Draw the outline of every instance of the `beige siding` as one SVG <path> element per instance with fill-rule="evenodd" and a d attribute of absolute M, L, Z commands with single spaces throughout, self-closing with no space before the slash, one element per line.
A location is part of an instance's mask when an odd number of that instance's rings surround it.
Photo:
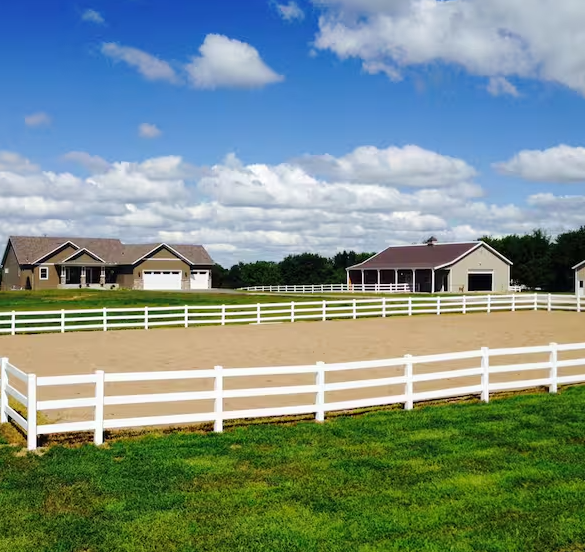
<path fill-rule="evenodd" d="M 60 275 L 55 265 L 41 265 L 34 267 L 33 272 L 33 276 L 31 279 L 32 286 L 34 290 L 57 289 L 60 283 Z M 40 280 L 40 273 L 41 267 L 46 267 L 48 270 L 48 276 L 49 276 L 47 280 Z"/>
<path fill-rule="evenodd" d="M 43 262 L 50 263 L 57 263 L 69 257 L 74 254 L 77 249 L 69 245 L 64 247 L 56 252 L 51 256 L 43 260 Z M 34 261 L 37 259 L 33 259 L 30 261 Z"/>
<path fill-rule="evenodd" d="M 16 288 L 24 287 L 20 267 L 13 249 L 10 244 L 9 247 L 4 264 L 2 268 L 2 279 L 1 290 L 9 290 Z"/>
<path fill-rule="evenodd" d="M 483 270 L 488 271 L 493 270 L 493 291 L 498 292 L 507 292 L 509 289 L 510 269 L 509 265 L 483 246 L 481 246 L 450 267 L 449 283 L 451 292 L 459 292 L 462 287 L 464 292 L 468 292 L 468 272 L 474 270 L 479 271 Z"/>
<path fill-rule="evenodd" d="M 101 264 L 101 262 L 85 252 L 80 254 L 76 257 L 74 257 L 66 263 L 72 263 L 80 265 L 88 264 L 90 265 Z"/>
<path fill-rule="evenodd" d="M 584 281 L 585 283 L 585 266 L 575 271 L 575 293 L 578 294 L 580 289 L 580 281 Z M 584 287 L 584 291 L 585 293 L 585 289 Z"/>
<path fill-rule="evenodd" d="M 163 247 L 148 257 L 150 259 L 172 259 L 177 258 L 176 254 Z"/>

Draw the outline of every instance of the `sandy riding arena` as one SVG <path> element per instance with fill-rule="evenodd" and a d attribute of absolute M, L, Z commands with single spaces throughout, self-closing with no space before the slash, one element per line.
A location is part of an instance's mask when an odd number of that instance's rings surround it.
<path fill-rule="evenodd" d="M 9 357 L 11 363 L 21 369 L 41 376 L 89 373 L 97 369 L 113 372 L 206 369 L 218 364 L 228 368 L 309 364 L 319 361 L 340 362 L 398 357 L 408 353 L 413 355 L 471 350 L 486 346 L 491 348 L 580 342 L 585 341 L 585 319 L 583 314 L 568 312 L 529 312 L 403 317 L 341 321 L 287 323 L 283 324 L 101 332 L 97 331 L 57 334 L 0 336 L 0 355 Z M 210 401 L 188 401 L 169 404 L 130 405 L 106 407 L 106 418 L 210 411 Z M 180 380 L 171 382 L 151 382 L 107 384 L 107 394 L 133 394 L 212 389 L 212 380 Z M 282 385 L 300 385 L 314 383 L 309 375 L 226 379 L 226 389 Z M 300 395 L 226 400 L 225 410 L 245 408 L 306 404 L 307 398 Z M 92 385 L 39 389 L 39 400 L 92 396 Z M 328 381 L 401 375 L 400 367 L 327 374 Z M 379 388 L 328 393 L 327 401 L 380 396 Z M 438 371 L 475 366 L 474 360 L 415 367 L 415 372 Z M 49 412 L 51 419 L 76 420 L 91 417 L 91 411 L 82 409 Z M 438 382 L 429 382 L 416 389 L 421 391 L 436 388 Z M 475 378 L 459 378 L 460 385 L 473 385 Z M 523 377 L 545 377 L 544 372 L 535 371 Z M 517 359 L 504 358 L 501 363 L 512 363 Z M 513 378 L 515 374 L 504 374 L 501 378 Z M 389 395 L 399 391 L 387 388 Z M 541 356 L 533 360 L 547 360 Z M 571 373 L 569 368 L 562 375 Z"/>

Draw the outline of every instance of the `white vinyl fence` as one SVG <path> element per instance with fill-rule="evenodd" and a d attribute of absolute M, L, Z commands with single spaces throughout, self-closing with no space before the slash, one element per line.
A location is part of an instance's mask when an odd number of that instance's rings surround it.
<path fill-rule="evenodd" d="M 412 291 L 412 286 L 407 283 L 402 283 L 398 284 L 329 284 L 307 285 L 288 285 L 266 286 L 254 286 L 238 288 L 243 291 L 260 292 L 293 293 L 306 293 L 310 294 L 331 292 L 332 293 L 356 292 L 373 293 L 408 293 Z"/>
<path fill-rule="evenodd" d="M 186 327 L 203 325 L 256 324 L 289 322 L 311 320 L 355 319 L 365 317 L 384 317 L 400 315 L 484 312 L 531 310 L 558 310 L 581 311 L 581 298 L 571 295 L 513 294 L 509 295 L 495 295 L 443 296 L 354 298 L 276 303 L 261 303 L 241 305 L 222 305 L 122 308 L 113 308 L 49 311 L 16 311 L 0 313 L 0 334 L 9 334 L 90 330 L 104 331 L 127 328 L 148 329 L 167 326 Z"/>
<path fill-rule="evenodd" d="M 318 362 L 314 365 L 225 369 L 220 366 L 205 370 L 144 372 L 138 373 L 107 373 L 100 371 L 86 375 L 40 377 L 20 371 L 4 357 L 1 362 L 1 421 L 13 420 L 27 434 L 28 450 L 36 449 L 38 435 L 85 431 L 93 432 L 95 444 L 103 444 L 105 430 L 146 426 L 187 424 L 213 422 L 215 432 L 222 432 L 224 420 L 314 414 L 316 421 L 323 422 L 326 412 L 347 410 L 393 404 L 403 404 L 405 409 L 412 409 L 415 402 L 473 395 L 480 395 L 483 401 L 489 402 L 490 393 L 546 386 L 554 394 L 560 384 L 585 383 L 585 358 L 560 360 L 559 353 L 585 350 L 585 343 L 561 344 L 552 343 L 544 346 L 498 349 L 484 347 L 479 350 L 420 356 L 406 355 L 402 358 L 329 364 Z M 213 410 L 201 413 L 122 418 L 105 418 L 104 407 L 115 405 L 152 404 L 213 400 Z M 106 384 L 129 382 L 195 380 L 205 379 L 214 381 L 214 390 L 130 395 L 114 395 L 106 392 Z M 276 376 L 310 374 L 313 383 L 309 385 L 295 385 L 241 389 L 224 389 L 224 380 L 249 376 Z M 224 399 L 292 395 L 311 394 L 314 399 L 301 405 L 237 410 L 225 410 Z M 91 384 L 95 389 L 92 397 L 39 401 L 37 397 L 38 388 L 78 385 Z M 87 421 L 37 424 L 37 412 L 56 411 L 80 407 L 93 407 L 93 418 Z M 401 368 L 399 375 L 373 379 L 355 379 L 351 381 L 331 382 L 328 374 L 376 368 L 393 368 Z M 414 373 L 419 364 L 471 360 L 472 367 L 429 373 Z M 376 397 L 331 402 L 327 400 L 329 392 L 376 388 Z M 546 361 L 521 363 L 511 359 L 509 364 L 490 366 L 492 358 L 543 354 Z M 414 388 L 419 382 L 444 382 L 441 389 L 419 392 Z M 520 373 L 533 370 L 545 371 L 546 376 L 536 379 L 520 379 Z M 504 382 L 491 382 L 492 375 L 511 373 L 516 379 Z M 568 367 L 584 367 L 578 374 L 559 375 L 559 370 Z M 474 385 L 456 386 L 459 378 L 476 376 Z M 17 403 L 26 416 L 20 414 L 8 404 L 8 396 Z M 26 385 L 26 393 L 17 391 L 15 379 Z M 389 386 L 397 386 L 398 392 L 390 395 Z"/>

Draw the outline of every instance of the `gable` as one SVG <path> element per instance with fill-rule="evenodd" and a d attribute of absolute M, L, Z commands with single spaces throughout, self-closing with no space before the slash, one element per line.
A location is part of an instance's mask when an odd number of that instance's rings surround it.
<path fill-rule="evenodd" d="M 184 260 L 174 252 L 169 249 L 164 245 L 157 250 L 147 255 L 144 259 L 173 259 Z"/>
<path fill-rule="evenodd" d="M 90 251 L 83 249 L 84 250 L 77 251 L 72 255 L 62 260 L 63 262 L 72 263 L 103 263 L 104 261 L 96 255 Z"/>
<path fill-rule="evenodd" d="M 39 263 L 56 263 L 60 262 L 69 257 L 73 254 L 79 250 L 71 244 L 63 244 L 63 246 L 54 252 L 50 253 L 46 256 L 38 260 Z"/>

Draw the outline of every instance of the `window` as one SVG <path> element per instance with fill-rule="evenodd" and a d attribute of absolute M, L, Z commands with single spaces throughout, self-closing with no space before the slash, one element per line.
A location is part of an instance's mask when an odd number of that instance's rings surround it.
<path fill-rule="evenodd" d="M 4 269 L 4 273 L 7 274 L 9 273 L 9 269 L 8 267 Z"/>
<path fill-rule="evenodd" d="M 39 272 L 39 276 L 40 280 L 48 280 L 49 278 L 49 268 L 47 267 L 40 267 Z"/>

